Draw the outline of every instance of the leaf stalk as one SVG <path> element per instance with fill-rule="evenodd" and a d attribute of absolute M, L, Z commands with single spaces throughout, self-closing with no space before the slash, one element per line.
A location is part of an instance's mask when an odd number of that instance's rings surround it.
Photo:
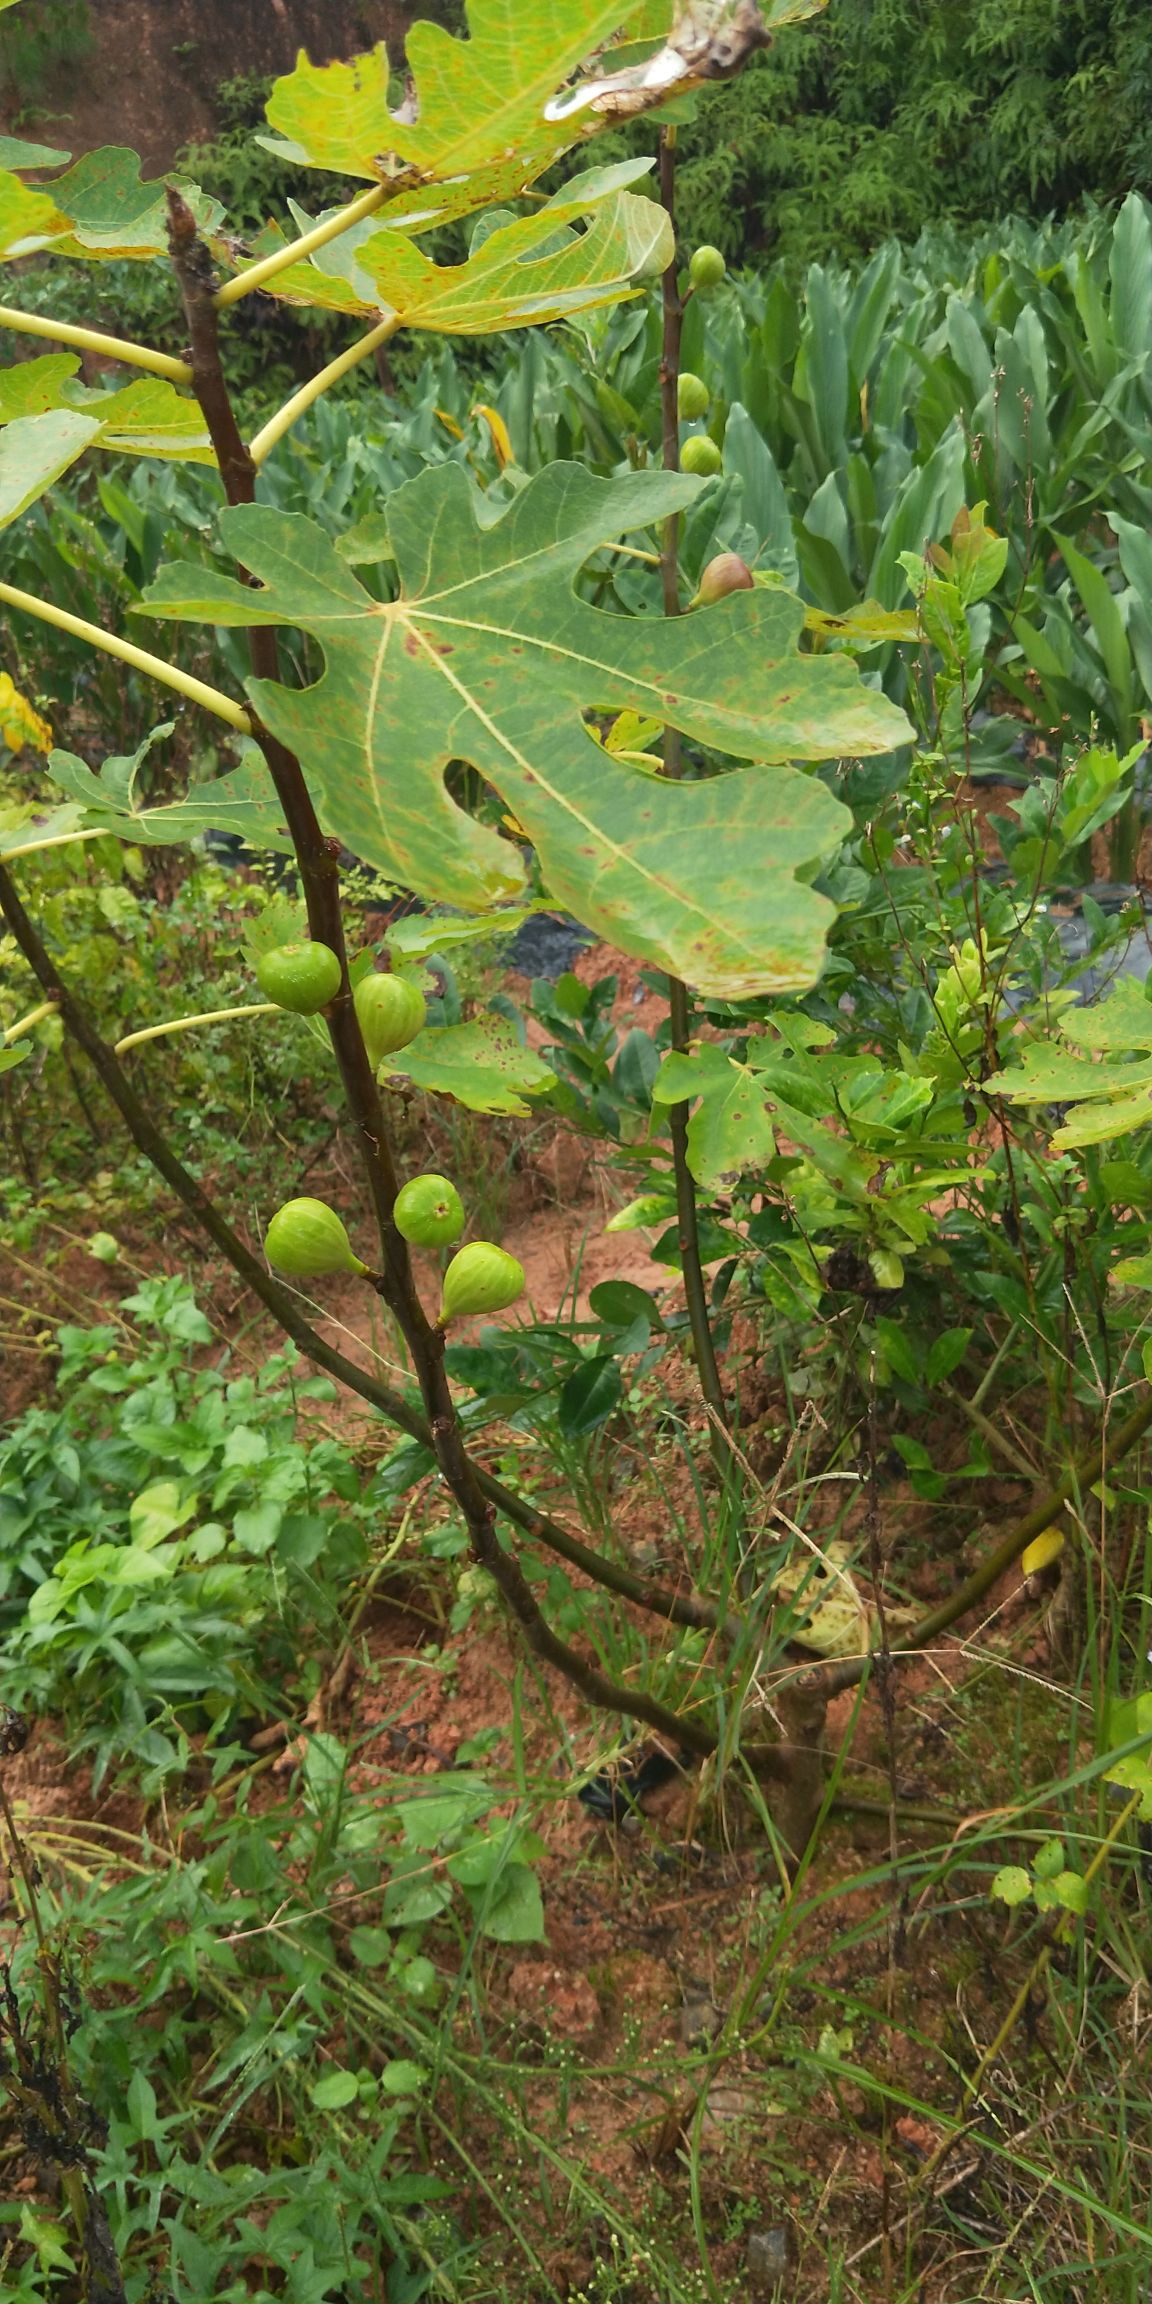
<path fill-rule="evenodd" d="M 216 291 L 214 300 L 218 310 L 223 310 L 262 287 L 281 272 L 343 234 L 348 229 L 383 205 L 392 195 L 390 186 L 378 183 L 330 217 L 283 248 L 260 260 L 235 276 Z"/>
<path fill-rule="evenodd" d="M 694 1357 L 702 1393 L 709 1412 L 709 1436 L 713 1458 L 726 1489 L 737 1502 L 742 1488 L 741 1469 L 731 1442 L 729 1411 L 722 1384 L 710 1320 L 701 1255 L 695 1186 L 688 1160 L 687 1142 L 689 1106 L 685 1103 L 669 1106 L 679 1245 Z M 683 307 L 679 291 L 678 260 L 674 244 L 671 261 L 663 276 L 663 331 L 660 373 L 662 417 L 662 457 L 664 470 L 679 470 L 679 422 L 678 391 Z M 682 613 L 679 592 L 680 515 L 672 514 L 664 523 L 661 562 L 664 616 L 677 617 Z M 690 1006 L 687 985 L 675 978 L 669 980 L 670 1045 L 678 1052 L 687 1053 L 690 1037 Z M 660 129 L 659 194 L 671 226 L 675 229 L 675 127 L 665 126 Z M 680 734 L 667 726 L 664 738 L 665 774 L 677 778 L 682 770 Z"/>
<path fill-rule="evenodd" d="M 401 325 L 399 315 L 391 314 L 374 328 L 333 360 L 300 388 L 261 429 L 251 441 L 249 450 L 253 463 L 259 468 L 271 451 L 317 400 L 392 337 Z"/>
<path fill-rule="evenodd" d="M 263 1002 L 189 1015 L 165 1021 L 130 1033 L 115 1043 L 113 1052 L 118 1057 L 135 1047 L 154 1041 L 164 1036 L 207 1025 L 277 1012 L 277 1003 Z"/>
<path fill-rule="evenodd" d="M 65 322 L 53 317 L 29 313 L 0 304 L 0 325 L 14 331 L 66 344 L 102 357 L 147 370 L 178 384 L 191 384 L 192 372 L 187 363 L 150 348 L 80 325 Z"/>
<path fill-rule="evenodd" d="M 0 600 L 17 610 L 63 630 L 97 650 L 117 658 L 202 707 L 246 735 L 252 733 L 253 724 L 246 710 L 227 696 L 179 668 L 128 641 L 61 608 L 0 581 Z"/>

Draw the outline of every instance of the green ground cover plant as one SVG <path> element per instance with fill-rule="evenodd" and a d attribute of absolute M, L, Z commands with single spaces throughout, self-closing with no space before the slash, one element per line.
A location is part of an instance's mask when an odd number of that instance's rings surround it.
<path fill-rule="evenodd" d="M 665 11 L 580 0 L 508 20 L 477 0 L 467 46 L 428 26 L 412 39 L 417 116 L 389 109 L 387 59 L 296 69 L 269 97 L 271 144 L 324 190 L 246 241 L 195 184 L 141 186 L 134 158 L 6 153 L 0 232 L 8 256 L 155 270 L 181 324 L 148 344 L 5 305 L 22 357 L 0 373 L 0 494 L 13 674 L 1 698 L 14 795 L 0 833 L 6 1087 L 23 1177 L 9 1194 L 22 1254 L 64 1215 L 113 1273 L 151 1175 L 199 1229 L 234 1291 L 223 1322 L 178 1273 L 148 1275 L 99 1322 L 54 1324 L 59 1396 L 9 1424 L 0 1456 L 6 1752 L 49 1707 L 102 1782 L 131 1782 L 149 1821 L 109 1865 L 90 1831 L 4 1811 L 23 1922 L 5 2009 L 6 2082 L 23 2146 L 58 2174 L 59 2213 L 17 2208 L 4 2269 L 25 2297 L 708 2296 L 746 2293 L 745 2223 L 786 2183 L 828 2293 L 865 2295 L 881 2250 L 886 2296 L 961 2295 L 968 2252 L 1037 2295 L 1138 2295 L 1149 2235 L 1141 1827 L 1148 1819 L 1145 1242 L 1151 1193 L 1141 939 L 1152 215 L 1135 195 L 1113 220 L 882 251 L 859 277 L 813 268 L 800 299 L 676 238 L 679 119 L 657 120 L 659 161 L 616 160 L 535 191 L 573 144 L 754 54 L 765 26 L 745 8 L 674 26 Z M 696 1781 L 718 1845 L 752 1821 L 749 1916 L 708 2027 L 643 2054 L 627 2036 L 590 2076 L 543 2024 L 531 2056 L 505 2058 L 484 1995 L 502 1947 L 542 1942 L 548 1823 L 578 1787 L 613 1828 L 630 1814 L 630 1746 L 643 1729 Z M 542 1116 L 601 1147 L 615 1237 L 648 1236 L 651 1284 L 616 1277 L 534 1319 L 491 1178 Z M 332 1725 L 345 1657 L 374 1682 L 373 1598 L 393 1590 L 435 1631 L 403 1665 L 453 1685 L 463 1633 L 495 1624 L 513 1662 L 510 1702 L 425 1778 L 379 1771 L 378 1746 L 407 1732 L 406 1683 L 362 1733 Z M 572 2093 L 637 2073 L 683 2185 L 661 2223 L 563 2135 Z M 234 396 L 222 344 L 256 290 L 359 333 L 271 410 Z M 829 2120 L 850 2143 L 919 2123 L 904 2207 L 857 2246 L 828 2224 L 810 2170 Z M 499 954 L 523 926 L 560 907 L 637 971 L 659 1018 L 623 1025 L 612 975 L 503 987 Z M 134 1165 L 86 1208 L 57 1181 L 77 1162 L 62 1134 L 38 1156 L 35 1105 L 65 1064 L 128 1133 Z M 811 2156 L 792 2166 L 778 2129 L 736 2197 L 705 2176 L 715 2088 L 744 2067 Z M 813 1871 L 834 1810 L 879 1817 L 890 1839 L 852 1884 L 863 1985 L 822 1964 L 821 1922 L 840 1890 Z M 946 1951 L 962 1996 L 1003 1951 L 1012 1989 L 928 2037 L 904 1950 L 917 1929 Z M 327 397 L 403 331 L 480 343 L 485 381 L 445 350 L 393 401 Z M 947 1742 L 956 1698 L 899 1694 L 920 1656 L 964 1656 L 963 1727 L 923 1802 L 899 1773 L 916 1718 Z M 281 1335 L 242 1359 L 235 1282 Z M 252 1741 L 272 1725 L 297 1773 L 288 1801 Z M 561 2193 L 588 2282 L 544 2244 Z M 988 832 L 974 776 L 1017 763 Z M 655 1550 L 629 1542 L 627 1503 L 659 1504 Z M 916 1519 L 886 1524 L 882 1491 L 898 1479 Z M 978 2156 L 953 2204 L 951 2156 L 975 2136 Z M 817 13 L 807 0 L 776 0 L 769 28 Z M 252 1133 L 226 1145 L 243 1078 Z M 571 1706 L 612 1746 L 587 1758 Z M 853 1742 L 874 1700 L 878 1758 Z"/>

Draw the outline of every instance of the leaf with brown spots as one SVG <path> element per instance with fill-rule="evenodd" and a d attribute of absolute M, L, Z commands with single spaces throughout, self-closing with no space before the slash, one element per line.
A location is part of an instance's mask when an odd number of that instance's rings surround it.
<path fill-rule="evenodd" d="M 571 464 L 553 464 L 496 514 L 457 465 L 426 471 L 389 498 L 388 527 L 399 578 L 398 599 L 383 604 L 368 593 L 309 519 L 255 506 L 221 514 L 225 542 L 263 588 L 256 593 L 210 569 L 164 569 L 142 605 L 148 614 L 226 625 L 279 624 L 308 631 L 324 649 L 326 673 L 306 691 L 253 681 L 249 691 L 263 722 L 300 757 L 325 828 L 390 879 L 431 900 L 479 911 L 523 889 L 520 849 L 461 807 L 444 780 L 452 761 L 469 761 L 498 792 L 536 851 L 549 895 L 617 947 L 714 995 L 738 999 L 808 986 L 819 973 L 833 906 L 806 883 L 844 837 L 850 820 L 822 783 L 785 763 L 887 751 L 908 739 L 907 721 L 842 656 L 800 654 L 803 603 L 778 589 L 743 591 L 676 621 L 612 613 L 578 596 L 576 577 L 596 549 L 693 502 L 702 484 L 686 475 L 641 473 L 604 481 Z M 635 712 L 677 726 L 689 740 L 752 765 L 678 784 L 655 777 L 595 743 L 581 716 L 588 709 Z"/>

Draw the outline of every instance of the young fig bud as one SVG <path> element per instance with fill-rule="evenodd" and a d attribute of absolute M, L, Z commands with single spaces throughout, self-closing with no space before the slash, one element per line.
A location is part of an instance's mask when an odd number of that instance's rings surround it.
<path fill-rule="evenodd" d="M 707 290 L 716 286 L 725 278 L 727 271 L 726 261 L 721 251 L 710 244 L 703 244 L 695 250 L 689 262 L 689 277 L 692 288 L 699 290 Z"/>
<path fill-rule="evenodd" d="M 722 453 L 708 434 L 691 435 L 682 445 L 680 451 L 681 470 L 696 476 L 711 477 L 722 471 Z"/>
<path fill-rule="evenodd" d="M 323 942 L 302 940 L 284 944 L 261 954 L 256 961 L 255 971 L 258 983 L 267 1000 L 291 1012 L 305 1015 L 319 1012 L 333 1000 L 341 986 L 341 966 L 337 954 Z"/>
<path fill-rule="evenodd" d="M 284 1204 L 273 1217 L 265 1233 L 264 1246 L 268 1262 L 278 1271 L 292 1278 L 311 1279 L 343 1272 L 363 1273 L 369 1268 L 354 1254 L 342 1219 L 325 1203 L 312 1197 L 301 1197 Z"/>
<path fill-rule="evenodd" d="M 422 1029 L 426 1020 L 426 1001 L 418 986 L 408 979 L 394 974 L 374 973 L 362 978 L 352 996 L 369 1058 L 375 1071 L 390 1054 L 408 1045 Z"/>
<path fill-rule="evenodd" d="M 754 588 L 754 578 L 746 562 L 736 552 L 725 552 L 714 557 L 703 570 L 692 606 L 710 605 L 736 591 Z"/>
<path fill-rule="evenodd" d="M 393 1219 L 403 1238 L 413 1245 L 431 1249 L 447 1246 L 458 1240 L 464 1228 L 465 1212 L 459 1194 L 451 1181 L 435 1172 L 411 1178 L 402 1188 L 393 1206 Z"/>
<path fill-rule="evenodd" d="M 479 1241 L 468 1244 L 453 1257 L 444 1275 L 439 1325 L 446 1326 L 449 1320 L 505 1310 L 517 1301 L 525 1288 L 525 1275 L 522 1266 L 514 1257 L 492 1243 Z"/>
<path fill-rule="evenodd" d="M 711 395 L 708 385 L 697 375 L 689 371 L 681 371 L 677 381 L 678 414 L 681 420 L 692 421 L 702 417 L 710 406 Z"/>

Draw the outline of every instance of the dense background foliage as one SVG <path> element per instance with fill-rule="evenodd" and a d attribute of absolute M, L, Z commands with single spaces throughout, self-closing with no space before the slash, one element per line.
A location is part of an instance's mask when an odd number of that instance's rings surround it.
<path fill-rule="evenodd" d="M 1011 211 L 1036 216 L 1090 199 L 1108 201 L 1152 182 L 1152 18 L 1143 0 L 833 0 L 823 21 L 781 32 L 772 50 L 732 88 L 702 101 L 697 122 L 682 130 L 684 200 L 700 234 L 723 248 L 730 260 L 768 255 L 793 264 L 829 255 L 860 256 L 893 231 L 907 239 L 937 220 L 972 226 Z"/>

